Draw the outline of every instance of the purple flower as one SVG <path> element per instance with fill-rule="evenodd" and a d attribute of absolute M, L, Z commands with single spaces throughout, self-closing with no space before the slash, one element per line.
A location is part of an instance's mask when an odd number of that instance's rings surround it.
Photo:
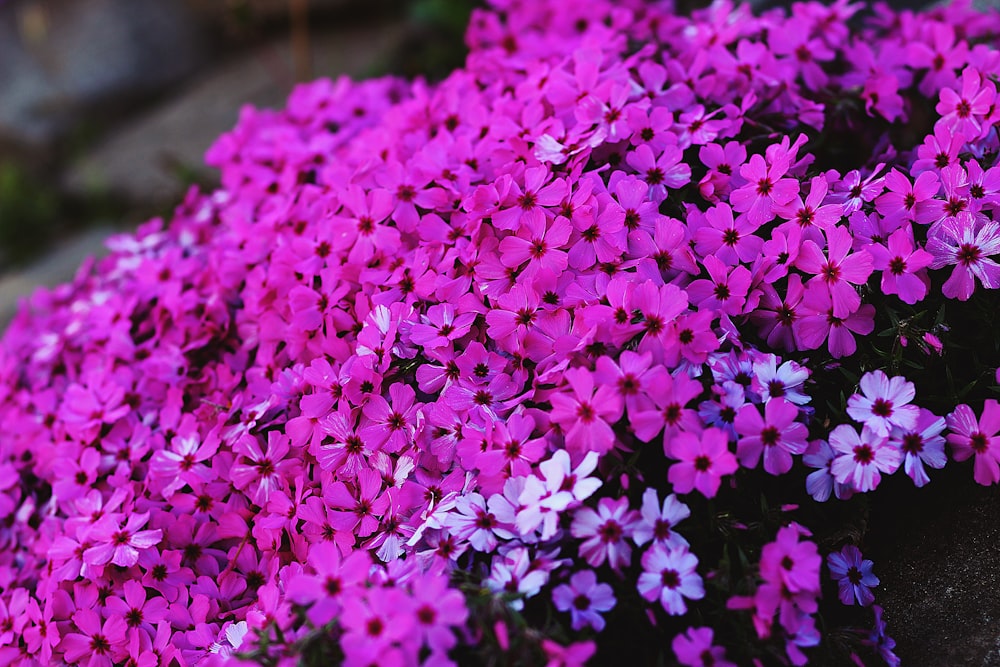
<path fill-rule="evenodd" d="M 870 606 L 874 601 L 874 595 L 870 589 L 879 584 L 879 579 L 872 573 L 873 561 L 867 559 L 863 559 L 860 551 L 855 545 L 847 545 L 838 552 L 831 552 L 827 558 L 827 564 L 832 578 L 838 580 L 839 592 L 839 597 L 842 603 L 846 605 L 858 604 L 862 606 Z"/>
<path fill-rule="evenodd" d="M 605 620 L 601 614 L 614 608 L 616 601 L 611 585 L 598 582 L 595 573 L 591 570 L 581 570 L 573 574 L 568 585 L 564 584 L 556 587 L 552 594 L 553 602 L 559 611 L 570 611 L 572 628 L 577 631 L 589 626 L 599 632 L 605 628 Z"/>

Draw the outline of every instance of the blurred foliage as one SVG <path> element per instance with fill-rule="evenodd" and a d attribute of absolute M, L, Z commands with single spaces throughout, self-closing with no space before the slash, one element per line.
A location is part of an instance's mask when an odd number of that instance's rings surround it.
<path fill-rule="evenodd" d="M 464 33 L 473 9 L 484 6 L 485 2 L 474 0 L 409 0 L 407 17 L 410 27 L 408 37 L 387 69 L 393 73 L 412 78 L 422 76 L 431 80 L 443 79 L 455 69 L 464 65 L 467 50 L 464 43 Z"/>
<path fill-rule="evenodd" d="M 61 211 L 61 201 L 54 187 L 32 175 L 18 163 L 7 160 L 0 163 L 0 250 L 0 268 L 21 263 L 32 257 L 40 245 L 48 240 L 57 229 Z"/>

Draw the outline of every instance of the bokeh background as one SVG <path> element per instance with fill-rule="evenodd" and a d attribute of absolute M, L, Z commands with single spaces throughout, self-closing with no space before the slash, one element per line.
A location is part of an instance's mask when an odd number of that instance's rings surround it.
<path fill-rule="evenodd" d="M 0 328 L 11 318 L 18 300 L 39 285 L 53 285 L 71 278 L 85 256 L 100 254 L 105 237 L 154 216 L 168 214 L 191 184 L 212 188 L 216 174 L 203 166 L 203 154 L 215 138 L 235 125 L 242 104 L 280 108 L 296 81 L 345 74 L 359 79 L 390 73 L 408 76 L 441 77 L 464 62 L 463 29 L 476 0 L 0 0 Z"/>

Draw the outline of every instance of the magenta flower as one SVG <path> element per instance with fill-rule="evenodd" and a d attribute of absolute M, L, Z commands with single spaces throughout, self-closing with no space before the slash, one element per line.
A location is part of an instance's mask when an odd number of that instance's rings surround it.
<path fill-rule="evenodd" d="M 726 660 L 724 647 L 713 645 L 714 631 L 708 627 L 689 627 L 685 634 L 679 634 L 674 637 L 671 646 L 680 664 L 686 667 L 704 667 L 708 665 L 715 667 L 736 667 L 735 663 Z"/>
<path fill-rule="evenodd" d="M 649 186 L 649 199 L 657 204 L 667 198 L 667 188 L 677 189 L 690 182 L 691 172 L 690 166 L 682 162 L 683 152 L 675 145 L 666 145 L 658 155 L 653 152 L 649 145 L 644 144 L 637 147 L 634 152 L 629 153 L 626 159 L 627 164 L 632 167 Z"/>
<path fill-rule="evenodd" d="M 824 230 L 833 227 L 840 221 L 844 211 L 843 205 L 836 203 L 825 203 L 829 189 L 829 184 L 825 176 L 816 176 L 810 182 L 810 190 L 804 201 L 799 193 L 789 204 L 774 206 L 775 212 L 782 217 L 794 223 L 803 234 L 803 238 L 815 239 L 814 234 L 820 230 Z"/>
<path fill-rule="evenodd" d="M 941 121 L 945 126 L 970 138 L 979 137 L 984 130 L 984 118 L 993 112 L 993 105 L 996 98 L 996 88 L 991 80 L 982 78 L 974 67 L 963 68 L 961 92 L 957 92 L 948 86 L 940 91 L 940 100 L 935 109 L 941 116 Z"/>
<path fill-rule="evenodd" d="M 869 428 L 877 435 L 887 436 L 893 427 L 906 430 L 913 428 L 916 424 L 920 409 L 914 405 L 909 405 L 915 395 L 914 385 L 902 376 L 888 377 L 883 371 L 877 370 L 861 376 L 860 387 L 863 394 L 854 394 L 848 399 L 847 412 L 851 418 Z"/>
<path fill-rule="evenodd" d="M 398 382 L 391 385 L 388 392 L 392 404 L 380 395 L 373 395 L 363 408 L 363 414 L 368 420 L 357 433 L 370 449 L 383 450 L 388 453 L 396 453 L 402 451 L 412 443 L 415 431 L 417 417 L 420 405 L 415 403 L 415 391 L 408 385 Z"/>
<path fill-rule="evenodd" d="M 831 577 L 838 582 L 840 601 L 846 605 L 852 605 L 856 602 L 862 606 L 870 606 L 874 601 L 874 595 L 870 589 L 879 584 L 879 579 L 873 573 L 873 560 L 863 559 L 860 551 L 856 546 L 848 544 L 839 552 L 832 552 L 826 557 Z"/>
<path fill-rule="evenodd" d="M 731 192 L 730 199 L 734 210 L 746 213 L 749 223 L 757 228 L 775 217 L 774 207 L 788 204 L 794 200 L 799 191 L 799 183 L 793 178 L 782 178 L 788 170 L 789 164 L 785 161 L 768 164 L 761 155 L 752 155 L 747 163 L 740 168 L 740 174 L 749 184 Z"/>
<path fill-rule="evenodd" d="M 819 572 L 822 562 L 815 543 L 801 538 L 810 533 L 795 523 L 779 529 L 774 541 L 765 545 L 762 550 L 760 562 L 760 573 L 762 578 L 769 582 L 779 584 L 790 593 L 819 592 Z"/>
<path fill-rule="evenodd" d="M 795 405 L 783 399 L 774 399 L 765 404 L 763 418 L 755 405 L 744 405 L 737 413 L 734 424 L 736 431 L 742 436 L 738 442 L 737 453 L 741 465 L 748 468 L 754 468 L 763 456 L 763 466 L 765 471 L 773 475 L 785 474 L 792 466 L 792 454 L 801 454 L 806 450 L 808 432 L 804 424 L 797 422 L 799 410 Z"/>
<path fill-rule="evenodd" d="M 461 592 L 449 587 L 446 577 L 429 573 L 414 579 L 412 586 L 412 599 L 417 630 L 433 654 L 446 654 L 457 642 L 455 630 L 464 626 L 468 615 L 464 597 Z"/>
<path fill-rule="evenodd" d="M 872 244 L 865 247 L 873 259 L 873 269 L 882 272 L 881 287 L 884 294 L 897 294 L 902 301 L 911 305 L 920 301 L 927 295 L 929 284 L 923 269 L 931 265 L 934 258 L 930 253 L 920 248 L 915 249 L 911 229 L 907 227 L 894 231 L 888 238 L 887 245 Z"/>
<path fill-rule="evenodd" d="M 573 393 L 554 393 L 549 397 L 553 407 L 551 420 L 564 428 L 567 448 L 576 453 L 584 454 L 592 450 L 602 455 L 614 447 L 615 437 L 611 425 L 618 421 L 622 414 L 623 408 L 622 400 L 613 387 L 605 385 L 595 388 L 593 375 L 587 369 L 579 368 L 566 371 L 565 377 Z"/>
<path fill-rule="evenodd" d="M 605 626 L 605 620 L 601 614 L 609 611 L 614 608 L 616 601 L 611 585 L 597 582 L 596 574 L 591 570 L 580 570 L 573 574 L 568 584 L 562 584 L 554 589 L 552 595 L 554 605 L 561 612 L 570 612 L 572 629 L 579 631 L 589 626 L 599 633 Z"/>
<path fill-rule="evenodd" d="M 690 493 L 694 488 L 707 497 L 715 497 L 721 482 L 722 476 L 731 474 L 737 470 L 738 464 L 735 456 L 729 451 L 727 438 L 724 432 L 715 428 L 708 428 L 699 436 L 691 433 L 683 432 L 674 437 L 670 445 L 672 456 L 680 460 L 669 468 L 668 479 L 678 493 Z"/>
<path fill-rule="evenodd" d="M 684 599 L 701 600 L 705 594 L 702 578 L 696 572 L 698 558 L 684 547 L 669 549 L 654 543 L 651 548 L 644 553 L 642 560 L 643 571 L 638 580 L 637 588 L 642 597 L 650 601 L 659 601 L 665 611 L 671 615 L 682 615 L 688 610 Z"/>
<path fill-rule="evenodd" d="M 708 224 L 699 227 L 694 235 L 695 250 L 703 257 L 713 256 L 727 266 L 734 266 L 739 262 L 750 263 L 759 256 L 764 240 L 754 233 L 759 226 L 750 224 L 746 215 L 739 215 L 734 219 L 731 207 L 727 204 L 721 203 L 705 212 L 704 219 Z"/>
<path fill-rule="evenodd" d="M 232 468 L 231 477 L 235 486 L 240 489 L 247 489 L 251 491 L 256 502 L 265 503 L 273 492 L 284 487 L 286 477 L 299 467 L 299 462 L 286 458 L 290 451 L 290 438 L 277 431 L 269 431 L 267 439 L 268 443 L 266 451 L 262 451 L 257 437 L 248 433 L 241 437 L 233 448 L 234 452 L 245 457 L 245 462 L 236 463 Z"/>
<path fill-rule="evenodd" d="M 936 172 L 928 171 L 920 173 L 912 184 L 907 177 L 897 170 L 893 169 L 883 178 L 888 191 L 876 198 L 875 203 L 877 212 L 889 221 L 902 219 L 924 224 L 932 222 L 936 219 L 934 198 L 940 190 L 940 184 Z"/>
<path fill-rule="evenodd" d="M 103 565 L 109 562 L 115 565 L 129 567 L 137 563 L 141 550 L 149 549 L 159 543 L 163 536 L 162 530 L 138 530 L 149 521 L 150 512 L 131 514 L 123 527 L 115 516 L 110 515 L 97 522 L 88 533 L 88 538 L 94 545 L 84 551 L 84 562 L 90 565 Z"/>
<path fill-rule="evenodd" d="M 831 355 L 838 358 L 852 355 L 858 348 L 853 334 L 866 335 L 873 331 L 875 310 L 871 304 L 862 304 L 859 309 L 842 318 L 834 314 L 830 293 L 826 286 L 810 283 L 810 287 L 805 290 L 798 317 L 791 324 L 803 349 L 816 349 L 826 341 Z"/>
<path fill-rule="evenodd" d="M 702 394 L 703 389 L 700 383 L 683 374 L 674 377 L 660 367 L 648 374 L 645 388 L 649 397 L 653 404 L 650 408 L 629 415 L 631 424 L 637 438 L 647 443 L 664 431 L 664 452 L 670 452 L 670 439 L 682 428 L 689 429 L 697 426 L 697 417 L 694 410 L 686 407 L 693 399 Z"/>
<path fill-rule="evenodd" d="M 860 435 L 854 428 L 848 425 L 840 425 L 830 433 L 829 444 L 838 455 L 832 462 L 830 470 L 837 482 L 848 484 L 855 490 L 861 492 L 871 491 L 879 485 L 881 473 L 892 474 L 898 468 L 901 458 L 899 450 L 889 444 L 887 436 L 877 434 L 868 426 L 864 426 Z"/>
<path fill-rule="evenodd" d="M 126 641 L 127 624 L 121 616 L 109 616 L 102 625 L 98 614 L 90 609 L 80 609 L 72 615 L 74 628 L 79 632 L 71 632 L 63 636 L 60 646 L 66 661 L 70 663 L 84 664 L 88 667 L 110 667 L 127 656 Z M 79 662 L 85 658 L 87 662 Z"/>
<path fill-rule="evenodd" d="M 950 432 L 946 439 L 951 446 L 954 460 L 963 461 L 975 455 L 974 478 L 977 483 L 984 485 L 991 485 L 1000 481 L 1000 435 L 1000 404 L 994 399 L 989 399 L 984 402 L 982 415 L 978 420 L 970 407 L 965 404 L 958 405 L 953 412 L 946 417 L 946 423 Z"/>
<path fill-rule="evenodd" d="M 810 286 L 818 284 L 826 287 L 829 292 L 832 304 L 832 314 L 839 318 L 846 318 L 852 313 L 857 312 L 861 304 L 860 297 L 853 286 L 865 283 L 873 269 L 872 257 L 867 251 L 863 250 L 851 254 L 852 240 L 850 232 L 845 227 L 834 227 L 826 230 L 827 247 L 825 253 L 812 241 L 808 240 L 803 243 L 795 265 L 800 269 L 817 277 L 809 281 Z"/>
<path fill-rule="evenodd" d="M 714 256 L 710 255 L 701 260 L 710 278 L 694 280 L 686 289 L 693 306 L 703 310 L 717 310 L 732 316 L 742 315 L 751 281 L 751 275 L 747 268 L 739 265 L 729 268 Z"/>

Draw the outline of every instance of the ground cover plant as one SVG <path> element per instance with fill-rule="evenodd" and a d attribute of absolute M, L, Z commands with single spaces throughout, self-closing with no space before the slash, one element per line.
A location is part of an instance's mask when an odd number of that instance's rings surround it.
<path fill-rule="evenodd" d="M 638 665 L 899 664 L 878 600 L 878 565 L 865 557 L 866 502 L 894 474 L 933 494 L 937 469 L 961 466 L 970 485 L 1000 482 L 1000 404 L 996 402 L 999 172 L 996 99 L 998 17 L 958 4 L 923 15 L 846 3 L 800 3 L 759 16 L 723 1 L 684 17 L 665 3 L 496 0 L 470 21 L 467 65 L 437 84 L 396 79 L 319 81 L 297 87 L 284 111 L 247 110 L 206 156 L 223 178 L 216 192 L 191 191 L 172 217 L 110 240 L 111 256 L 82 267 L 73 283 L 34 295 L 5 334 L 0 359 L 0 663 L 26 665 L 285 665 L 610 664 L 626 655 Z"/>

